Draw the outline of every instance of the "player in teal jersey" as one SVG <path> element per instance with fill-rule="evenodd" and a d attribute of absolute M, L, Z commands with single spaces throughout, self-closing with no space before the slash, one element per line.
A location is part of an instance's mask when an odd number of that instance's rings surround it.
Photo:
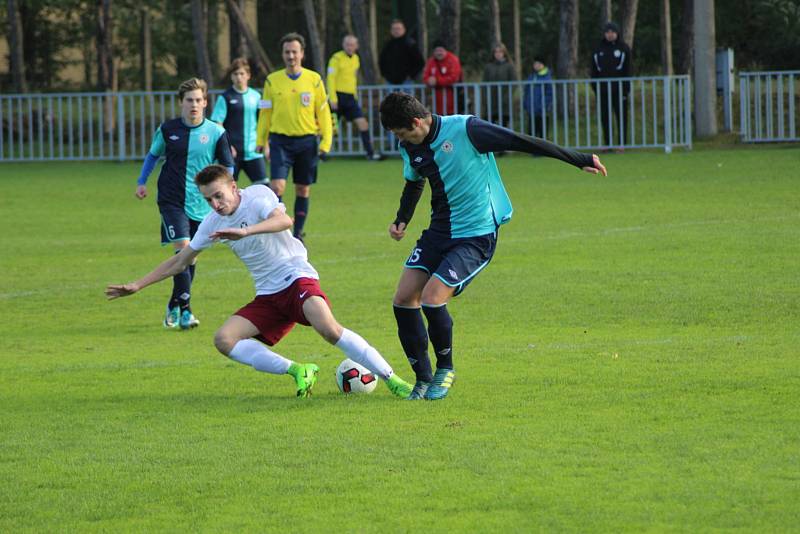
<path fill-rule="evenodd" d="M 247 86 L 251 76 L 250 66 L 246 58 L 236 58 L 232 62 L 228 70 L 232 85 L 221 95 L 217 99 L 210 119 L 223 126 L 227 133 L 232 149 L 235 164 L 234 179 L 238 181 L 238 173 L 243 169 L 254 184 L 268 184 L 265 159 L 262 153 L 256 152 L 256 127 L 258 119 L 258 108 L 261 95 L 260 92 Z"/>
<path fill-rule="evenodd" d="M 178 91 L 182 116 L 163 122 L 156 131 L 137 182 L 136 197 L 143 200 L 148 194 L 146 183 L 159 158 L 165 156 L 158 180 L 158 205 L 161 216 L 161 245 L 172 243 L 176 253 L 185 248 L 196 231 L 200 222 L 210 210 L 194 181 L 194 177 L 201 169 L 216 161 L 233 171 L 233 162 L 227 136 L 223 128 L 203 116 L 207 101 L 207 85 L 203 80 L 192 78 L 182 83 Z M 190 329 L 200 325 L 190 308 L 191 286 L 195 271 L 193 264 L 173 277 L 173 288 L 163 323 L 166 328 Z"/>
<path fill-rule="evenodd" d="M 380 105 L 381 124 L 399 138 L 406 182 L 395 221 L 389 227 L 390 236 L 398 241 L 403 238 L 427 179 L 431 186 L 431 223 L 418 240 L 406 262 L 393 302 L 401 344 L 417 376 L 417 382 L 409 399 L 443 399 L 455 380 L 452 347 L 453 322 L 446 305 L 453 296 L 458 295 L 491 260 L 495 250 L 499 226 L 511 220 L 512 209 L 492 152 L 516 151 L 556 158 L 594 174 L 608 174 L 598 157 L 563 148 L 543 140 L 514 132 L 471 116 L 459 115 L 445 116 L 433 115 L 413 96 L 403 93 L 391 93 Z M 432 372 L 427 350 L 429 337 L 437 356 L 436 372 Z M 422 316 L 423 312 L 428 322 L 427 333 Z"/>

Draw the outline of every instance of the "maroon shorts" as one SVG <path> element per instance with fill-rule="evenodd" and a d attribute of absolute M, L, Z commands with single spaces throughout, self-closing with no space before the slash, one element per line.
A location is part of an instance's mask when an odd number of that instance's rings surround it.
<path fill-rule="evenodd" d="M 322 297 L 330 308 L 330 301 L 320 287 L 318 280 L 311 278 L 298 278 L 287 288 L 277 293 L 269 295 L 259 295 L 252 301 L 234 313 L 248 320 L 258 328 L 260 334 L 256 338 L 270 346 L 274 345 L 290 332 L 296 323 L 309 326 L 302 309 L 303 304 L 309 297 L 316 296 Z"/>

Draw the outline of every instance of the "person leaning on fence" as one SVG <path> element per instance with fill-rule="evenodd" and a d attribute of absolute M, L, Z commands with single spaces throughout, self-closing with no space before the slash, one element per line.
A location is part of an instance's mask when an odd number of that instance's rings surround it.
<path fill-rule="evenodd" d="M 358 47 L 358 38 L 352 35 L 346 35 L 343 39 L 342 45 L 343 49 L 333 54 L 328 62 L 327 77 L 328 94 L 331 110 L 343 121 L 352 121 L 358 129 L 366 154 L 367 161 L 379 161 L 384 159 L 383 155 L 375 152 L 370 137 L 369 126 L 357 99 L 358 72 L 360 67 L 360 59 L 357 53 Z"/>
<path fill-rule="evenodd" d="M 533 136 L 543 138 L 547 137 L 546 118 L 552 108 L 553 94 L 552 78 L 548 67 L 539 59 L 533 59 L 533 72 L 527 79 L 524 87 L 523 104 L 527 119 L 528 133 Z"/>
<path fill-rule="evenodd" d="M 433 112 L 440 115 L 452 115 L 457 112 L 456 99 L 456 92 L 453 85 L 462 81 L 462 68 L 459 58 L 447 49 L 443 41 L 439 40 L 433 42 L 433 53 L 426 63 L 423 76 L 426 84 L 434 89 Z M 458 102 L 458 106 L 463 106 L 463 102 Z"/>
<path fill-rule="evenodd" d="M 614 22 L 608 22 L 604 28 L 604 36 L 600 43 L 593 53 L 591 60 L 591 77 L 596 80 L 592 85 L 598 99 L 604 133 L 604 141 L 606 146 L 623 145 L 627 142 L 627 100 L 631 82 L 622 80 L 602 81 L 608 78 L 629 78 L 632 74 L 632 56 L 630 48 L 624 42 L 621 37 L 619 28 Z M 611 114 L 612 109 L 617 121 L 617 129 L 614 130 Z M 612 140 L 611 135 L 612 130 L 619 133 Z"/>
<path fill-rule="evenodd" d="M 233 60 L 228 70 L 228 75 L 233 85 L 217 98 L 212 114 L 210 119 L 224 127 L 227 133 L 232 150 L 235 166 L 233 177 L 238 181 L 239 172 L 243 170 L 254 184 L 268 184 L 266 165 L 263 154 L 256 152 L 256 128 L 258 117 L 258 106 L 261 94 L 255 89 L 248 87 L 248 83 L 251 77 L 251 70 L 247 59 L 241 57 Z"/>
<path fill-rule="evenodd" d="M 406 34 L 406 27 L 402 20 L 396 19 L 391 21 L 390 28 L 391 39 L 384 44 L 379 56 L 379 66 L 380 72 L 388 84 L 396 86 L 411 85 L 424 66 L 425 61 L 416 43 Z"/>
<path fill-rule="evenodd" d="M 151 146 L 145 158 L 138 180 L 135 196 L 143 200 L 148 194 L 146 183 L 160 157 L 165 155 L 165 162 L 161 168 L 158 180 L 158 193 L 157 202 L 161 218 L 161 245 L 172 244 L 176 253 L 180 253 L 194 236 L 203 218 L 209 213 L 210 209 L 194 181 L 194 176 L 202 169 L 216 160 L 232 173 L 234 164 L 226 131 L 223 127 L 205 118 L 204 113 L 207 103 L 207 83 L 194 77 L 181 83 L 178 91 L 181 116 L 162 123 L 155 132 Z M 190 304 L 192 282 L 195 276 L 195 266 L 193 260 L 173 274 L 173 289 L 167 307 L 163 324 L 165 328 L 186 330 L 198 326 L 199 322 L 192 312 Z"/>
<path fill-rule="evenodd" d="M 496 82 L 509 82 L 517 80 L 514 64 L 510 61 L 507 47 L 502 43 L 497 43 L 492 50 L 492 60 L 484 66 L 483 81 L 490 84 L 486 89 L 486 119 L 506 127 L 510 127 L 510 114 L 509 103 L 512 87 L 508 85 L 501 85 Z"/>

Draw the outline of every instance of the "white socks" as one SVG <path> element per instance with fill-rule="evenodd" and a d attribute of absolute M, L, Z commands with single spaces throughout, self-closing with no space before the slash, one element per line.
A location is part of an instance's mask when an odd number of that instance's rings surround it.
<path fill-rule="evenodd" d="M 239 362 L 250 366 L 259 371 L 275 374 L 286 374 L 291 364 L 291 361 L 273 352 L 260 342 L 252 339 L 245 339 L 237 342 L 230 352 L 229 356 L 233 359 Z"/>
<path fill-rule="evenodd" d="M 341 336 L 336 345 L 339 349 L 343 351 L 348 358 L 362 365 L 383 379 L 387 379 L 393 375 L 393 371 L 391 367 L 375 348 L 369 345 L 366 340 L 356 333 L 344 328 Z"/>

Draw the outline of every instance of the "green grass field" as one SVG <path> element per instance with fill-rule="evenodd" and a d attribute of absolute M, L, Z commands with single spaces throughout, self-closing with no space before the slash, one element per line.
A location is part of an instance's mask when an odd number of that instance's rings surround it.
<path fill-rule="evenodd" d="M 269 531 L 273 532 L 634 531 L 796 531 L 800 522 L 800 197 L 797 147 L 606 155 L 609 178 L 597 178 L 555 161 L 516 156 L 498 160 L 515 207 L 514 221 L 502 228 L 495 260 L 454 302 L 456 385 L 445 402 L 397 402 L 383 386 L 370 396 L 346 398 L 337 391 L 332 373 L 343 356 L 307 328 L 297 328 L 276 349 L 289 358 L 319 363 L 323 375 L 312 399 L 296 399 L 290 378 L 262 374 L 221 357 L 212 346 L 213 330 L 253 295 L 246 270 L 223 245 L 202 254 L 198 267 L 192 307 L 203 324 L 193 332 L 165 332 L 160 323 L 171 285 L 168 281 L 127 299 L 106 302 L 104 285 L 132 281 L 169 256 L 158 244 L 159 222 L 153 194 L 141 203 L 132 196 L 138 163 L 8 164 L 0 166 L 3 232 L 0 264 L 0 531 Z M 391 300 L 402 262 L 427 221 L 427 193 L 405 241 L 397 244 L 386 235 L 402 188 L 399 159 L 375 164 L 335 159 L 325 164 L 312 198 L 307 243 L 339 321 L 368 338 L 405 377 L 412 378 L 396 337 Z"/>

